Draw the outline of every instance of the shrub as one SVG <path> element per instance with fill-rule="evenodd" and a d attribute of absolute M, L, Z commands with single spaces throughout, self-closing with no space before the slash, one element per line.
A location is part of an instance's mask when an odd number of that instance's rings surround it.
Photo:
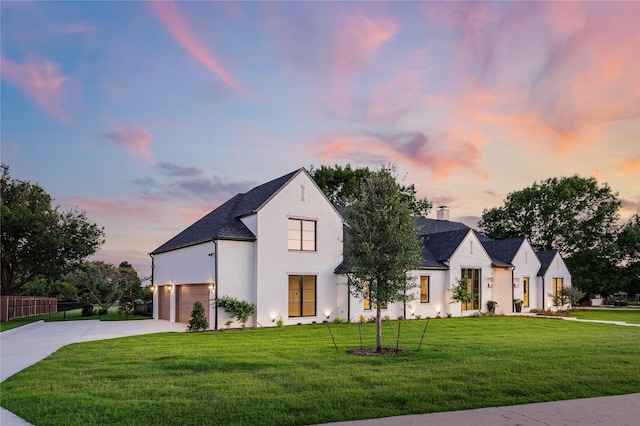
<path fill-rule="evenodd" d="M 333 321 L 334 324 L 341 324 L 343 323 L 343 319 L 339 317 L 335 317 Z"/>
<path fill-rule="evenodd" d="M 236 317 L 236 318 L 241 324 L 243 328 L 244 328 L 250 316 L 256 314 L 256 308 L 255 304 L 244 301 L 241 301 L 235 298 L 225 296 L 217 300 L 217 305 L 223 308 L 227 312 L 232 314 L 232 317 Z"/>
<path fill-rule="evenodd" d="M 81 312 L 82 317 L 86 317 L 95 315 L 95 313 L 96 313 L 92 304 L 90 303 L 85 303 L 82 309 L 82 314 Z"/>
<path fill-rule="evenodd" d="M 367 321 L 366 317 L 362 314 L 360 314 L 359 317 L 359 322 L 362 324 L 366 323 Z"/>
<path fill-rule="evenodd" d="M 280 316 L 276 323 L 278 327 L 283 327 L 284 324 L 282 316 Z"/>
<path fill-rule="evenodd" d="M 205 315 L 204 308 L 201 302 L 196 301 L 193 306 L 190 320 L 188 324 L 187 331 L 192 332 L 204 330 L 208 329 L 209 325 L 206 319 Z"/>

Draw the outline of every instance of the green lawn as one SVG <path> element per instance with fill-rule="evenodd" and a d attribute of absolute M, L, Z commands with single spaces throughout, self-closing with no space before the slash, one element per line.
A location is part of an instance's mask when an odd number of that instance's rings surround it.
<path fill-rule="evenodd" d="M 635 308 L 633 309 L 590 309 L 571 311 L 570 316 L 580 319 L 596 320 L 615 321 L 625 322 L 631 324 L 640 324 L 640 309 Z"/>
<path fill-rule="evenodd" d="M 136 315 L 132 315 L 127 317 L 118 313 L 118 305 L 114 305 L 109 308 L 107 315 L 96 315 L 84 317 L 81 316 L 82 309 L 71 310 L 64 312 L 58 312 L 17 319 L 5 322 L 0 322 L 0 332 L 6 331 L 15 328 L 41 320 L 47 321 L 63 321 L 86 320 L 94 320 L 98 319 L 104 321 L 140 320 L 145 319 L 151 319 L 151 317 Z"/>
<path fill-rule="evenodd" d="M 497 317 L 493 318 L 459 318 L 431 320 L 421 351 L 417 351 L 425 320 L 402 322 L 400 347 L 410 350 L 405 355 L 380 357 L 357 357 L 345 355 L 344 350 L 359 347 L 358 326 L 354 324 L 331 325 L 339 350 L 336 354 L 326 324 L 194 334 L 170 333 L 132 337 L 70 345 L 58 351 L 45 360 L 15 375 L 0 385 L 3 406 L 36 425 L 143 424 L 166 425 L 230 425 L 249 424 L 297 425 L 558 400 L 640 392 L 640 328 L 536 318 Z M 385 346 L 395 346 L 398 322 L 383 323 Z M 367 347 L 374 345 L 375 324 L 365 324 L 362 334 Z"/>

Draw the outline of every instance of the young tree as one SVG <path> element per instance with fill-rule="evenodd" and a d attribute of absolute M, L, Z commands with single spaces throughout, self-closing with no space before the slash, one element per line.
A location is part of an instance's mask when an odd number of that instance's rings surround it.
<path fill-rule="evenodd" d="M 491 238 L 498 239 L 523 236 L 528 238 L 535 251 L 542 250 L 555 249 L 563 256 L 573 276 L 573 284 L 585 291 L 590 295 L 598 293 L 605 295 L 611 290 L 612 276 L 616 274 L 617 267 L 616 252 L 616 239 L 620 229 L 618 225 L 620 201 L 607 184 L 600 186 L 595 178 L 582 178 L 577 176 L 548 179 L 525 189 L 508 194 L 502 207 L 485 210 L 478 225 L 481 231 Z"/>
<path fill-rule="evenodd" d="M 200 331 L 208 329 L 209 325 L 205 315 L 204 307 L 201 302 L 197 301 L 194 303 L 191 315 L 191 318 L 188 324 L 187 331 L 190 332 Z"/>
<path fill-rule="evenodd" d="M 41 278 L 54 281 L 59 279 L 66 273 L 76 267 L 87 257 L 97 251 L 104 241 L 104 230 L 88 220 L 84 212 L 75 211 L 59 211 L 59 207 L 52 207 L 52 199 L 38 184 L 12 179 L 9 173 L 9 167 L 3 164 L 0 188 L 2 201 L 1 208 L 1 291 L 3 295 L 20 295 L 26 284 Z"/>
<path fill-rule="evenodd" d="M 348 206 L 353 203 L 359 192 L 361 184 L 366 178 L 375 173 L 366 167 L 362 168 L 352 168 L 349 163 L 344 167 L 336 164 L 332 167 L 323 165 L 318 169 L 311 167 L 309 172 L 318 186 L 325 194 L 332 203 L 336 205 Z M 399 192 L 406 198 L 410 205 L 413 216 L 418 217 L 423 217 L 428 215 L 432 207 L 432 203 L 425 198 L 421 199 L 416 198 L 417 192 L 413 183 L 407 186 L 403 185 L 399 186 Z"/>
<path fill-rule="evenodd" d="M 402 194 L 401 189 L 395 178 L 395 169 L 391 166 L 386 166 L 366 177 L 359 187 L 358 195 L 346 211 L 346 236 L 343 247 L 343 254 L 351 272 L 347 274 L 350 293 L 361 299 L 368 298 L 372 307 L 376 309 L 376 351 L 382 352 L 381 311 L 388 303 L 410 301 L 413 295 L 407 291 L 416 287 L 416 283 L 408 273 L 419 265 L 422 248 L 415 234 L 415 228 L 411 205 L 408 198 Z"/>

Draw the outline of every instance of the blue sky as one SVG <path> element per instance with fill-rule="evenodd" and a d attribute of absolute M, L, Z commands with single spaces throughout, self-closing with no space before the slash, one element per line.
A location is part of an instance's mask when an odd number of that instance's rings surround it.
<path fill-rule="evenodd" d="M 105 228 L 107 240 L 97 258 L 111 262 L 129 261 L 142 272 L 149 270 L 149 253 L 184 228 L 237 193 L 301 167 L 337 164 L 374 167 L 387 162 L 395 163 L 407 183 L 415 183 L 420 195 L 451 207 L 452 218 L 474 225 L 484 209 L 499 206 L 507 194 L 548 178 L 577 174 L 608 183 L 623 201 L 622 217 L 627 218 L 640 208 L 640 2 L 46 2 L 1 2 L 1 88 L 0 139 L 2 161 L 10 166 L 12 177 L 40 183 L 64 209 L 78 207 Z"/>

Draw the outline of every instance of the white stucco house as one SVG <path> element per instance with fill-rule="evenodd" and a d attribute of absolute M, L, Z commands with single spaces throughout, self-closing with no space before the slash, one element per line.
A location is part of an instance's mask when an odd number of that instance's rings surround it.
<path fill-rule="evenodd" d="M 154 288 L 154 318 L 188 323 L 195 300 L 204 304 L 211 329 L 223 328 L 231 317 L 215 305 L 216 298 L 228 296 L 255 303 L 258 311 L 248 326 L 274 326 L 281 317 L 285 325 L 320 322 L 329 317 L 353 320 L 374 315 L 366 300 L 359 300 L 349 295 L 342 256 L 343 218 L 303 168 L 234 197 L 150 253 L 152 260 L 152 284 Z M 438 219 L 421 218 L 416 221 L 423 247 L 422 261 L 418 270 L 412 272 L 418 282 L 413 301 L 406 304 L 390 304 L 383 312 L 390 317 L 463 316 L 486 310 L 488 300 L 498 301 L 497 313 L 514 313 L 513 298 L 524 299 L 523 311 L 552 307 L 550 293 L 571 285 L 571 277 L 561 257 L 555 251 L 535 253 L 525 238 L 493 241 L 463 224 L 448 220 L 448 208 L 439 208 Z M 450 301 L 450 289 L 461 277 L 467 277 L 475 298 L 473 303 L 464 305 Z"/>

